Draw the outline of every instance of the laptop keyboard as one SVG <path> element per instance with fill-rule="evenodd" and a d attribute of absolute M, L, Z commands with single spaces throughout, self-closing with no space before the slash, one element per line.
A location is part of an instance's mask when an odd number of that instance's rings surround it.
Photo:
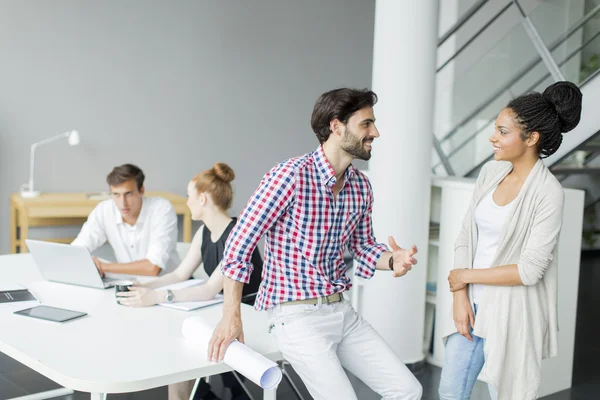
<path fill-rule="evenodd" d="M 119 279 L 109 278 L 103 278 L 102 280 L 105 288 L 109 288 L 113 286 L 114 286 L 114 282 L 117 282 L 118 280 Z"/>

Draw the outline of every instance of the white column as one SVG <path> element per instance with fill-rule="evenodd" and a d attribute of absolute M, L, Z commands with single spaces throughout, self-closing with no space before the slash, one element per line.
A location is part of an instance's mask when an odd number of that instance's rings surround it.
<path fill-rule="evenodd" d="M 406 277 L 394 279 L 387 271 L 378 271 L 373 279 L 364 283 L 359 296 L 359 311 L 372 325 L 406 364 L 424 360 L 423 341 L 431 174 L 431 161 L 433 126 L 435 68 L 437 41 L 438 1 L 416 1 L 376 0 L 373 75 L 373 90 L 380 97 L 375 109 L 376 124 L 382 137 L 375 141 L 368 172 L 374 191 L 375 200 L 373 213 L 375 234 L 379 241 L 387 242 L 387 237 L 391 234 L 402 248 L 415 244 L 419 247 L 418 264 Z"/>

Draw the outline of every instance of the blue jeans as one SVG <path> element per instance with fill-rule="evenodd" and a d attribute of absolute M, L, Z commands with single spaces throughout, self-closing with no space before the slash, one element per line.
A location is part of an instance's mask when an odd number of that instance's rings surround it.
<path fill-rule="evenodd" d="M 484 364 L 484 349 L 485 339 L 479 337 L 472 334 L 473 330 L 471 327 L 471 334 L 473 341 L 470 341 L 459 333 L 455 333 L 448 337 L 445 349 L 444 363 L 440 380 L 439 393 L 440 400 L 469 400 L 474 386 L 478 376 Z M 488 385 L 488 389 L 492 400 L 497 400 L 497 393 L 493 386 Z"/>

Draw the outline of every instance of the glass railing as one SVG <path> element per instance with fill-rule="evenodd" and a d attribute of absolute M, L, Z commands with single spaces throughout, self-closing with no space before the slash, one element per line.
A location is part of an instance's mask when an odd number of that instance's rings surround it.
<path fill-rule="evenodd" d="M 498 112 L 514 97 L 530 91 L 542 91 L 554 81 L 536 49 L 528 33 L 523 26 L 521 16 L 516 7 L 506 7 L 501 13 L 496 14 L 483 33 L 477 37 L 469 39 L 469 46 L 463 49 L 438 73 L 436 85 L 436 103 L 435 134 L 441 145 L 442 153 L 433 157 L 432 168 L 435 174 L 444 175 L 446 171 L 442 164 L 442 157 L 446 157 L 455 175 L 463 176 L 472 173 L 493 154 L 488 141 Z M 529 8 L 523 7 L 566 79 L 579 84 L 600 69 L 600 5 L 600 1 L 573 0 L 569 2 L 528 2 Z M 493 35 L 502 39 L 493 41 L 489 38 Z M 478 11 L 484 13 L 485 6 Z M 496 2 L 496 8 L 503 5 Z M 494 14 L 488 10 L 488 15 Z"/>
<path fill-rule="evenodd" d="M 578 44 L 572 46 L 566 51 L 557 54 L 553 53 L 553 57 L 557 60 L 561 70 L 566 79 L 578 83 L 582 83 L 589 77 L 595 73 L 600 69 L 600 25 L 595 21 L 591 21 L 579 30 L 580 39 Z"/>
<path fill-rule="evenodd" d="M 461 147 L 452 152 L 449 156 L 449 160 L 453 167 L 456 175 L 466 176 L 476 171 L 479 166 L 492 158 L 493 154 L 492 148 L 489 139 L 494 129 L 495 120 L 497 115 L 500 111 L 509 101 L 514 95 L 508 90 L 503 93 L 504 102 L 498 106 L 492 117 L 487 122 L 482 122 L 482 127 L 472 136 L 462 143 Z M 546 79 L 537 79 L 538 84 L 523 92 L 536 91 L 542 91 L 553 82 L 550 75 L 546 74 Z"/>
<path fill-rule="evenodd" d="M 492 17 L 485 31 L 471 41 L 468 48 L 464 49 L 446 68 L 438 73 L 436 84 L 436 115 L 434 132 L 456 175 L 463 175 L 478 161 L 478 153 L 489 151 L 489 146 L 481 138 L 490 134 L 488 127 L 495 119 L 497 114 L 515 94 L 519 94 L 548 71 L 540 61 L 535 48 L 522 25 L 520 14 L 515 7 L 500 7 L 496 1 L 496 9 L 488 11 L 488 16 Z M 436 173 L 443 174 L 445 169 L 441 167 L 441 160 L 437 156 L 433 168 Z M 480 138 L 469 145 L 476 137 Z M 505 4 L 510 6 L 511 2 Z"/>
<path fill-rule="evenodd" d="M 530 17 L 537 29 L 542 39 L 547 45 L 551 51 L 552 56 L 559 66 L 566 79 L 580 84 L 600 68 L 600 1 L 594 0 L 572 0 L 568 2 L 550 2 L 537 10 Z M 568 27 L 564 33 L 555 28 L 555 21 L 567 20 Z"/>
<path fill-rule="evenodd" d="M 454 2 L 439 2 L 439 35 L 438 46 L 442 46 L 448 38 L 453 37 L 457 31 L 463 28 L 465 24 L 472 20 L 474 15 L 481 11 L 482 8 L 486 6 L 489 0 L 471 0 L 467 1 L 462 1 L 458 3 Z"/>

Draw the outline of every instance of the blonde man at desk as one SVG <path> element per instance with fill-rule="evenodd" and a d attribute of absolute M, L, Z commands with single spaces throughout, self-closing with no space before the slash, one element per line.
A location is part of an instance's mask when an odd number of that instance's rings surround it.
<path fill-rule="evenodd" d="M 180 263 L 176 250 L 176 244 L 178 232 L 176 214 L 169 200 L 157 197 L 148 198 L 144 196 L 144 174 L 140 168 L 130 163 L 115 167 L 108 175 L 107 180 L 112 198 L 99 203 L 89 216 L 81 231 L 71 245 L 85 246 L 91 253 L 108 241 L 113 249 L 117 263 L 106 263 L 94 256 L 94 262 L 102 276 L 105 272 L 155 276 L 164 271 L 170 271 Z"/>

